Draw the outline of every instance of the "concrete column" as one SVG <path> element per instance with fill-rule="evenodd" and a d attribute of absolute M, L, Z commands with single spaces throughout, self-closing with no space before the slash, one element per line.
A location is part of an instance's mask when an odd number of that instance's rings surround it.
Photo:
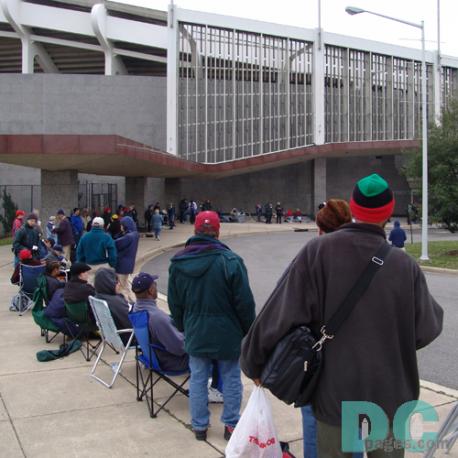
<path fill-rule="evenodd" d="M 50 216 L 55 214 L 59 208 L 63 208 L 68 216 L 74 208 L 78 206 L 78 174 L 76 170 L 55 171 L 41 170 L 41 200 L 40 219 L 44 225 Z"/>
<path fill-rule="evenodd" d="M 323 202 L 327 200 L 326 183 L 326 158 L 317 158 L 314 160 L 313 173 L 313 209 L 312 213 L 316 214 L 318 209 L 318 205 Z"/>
<path fill-rule="evenodd" d="M 140 227 L 144 226 L 144 213 L 148 205 L 160 202 L 161 208 L 166 208 L 167 203 L 165 200 L 165 179 L 161 178 L 135 177 L 126 177 L 125 190 L 126 199 L 125 203 L 126 207 L 133 203 L 137 209 Z"/>

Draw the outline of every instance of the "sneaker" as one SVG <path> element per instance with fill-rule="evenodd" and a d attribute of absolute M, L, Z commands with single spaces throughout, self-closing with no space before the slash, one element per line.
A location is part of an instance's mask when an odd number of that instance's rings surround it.
<path fill-rule="evenodd" d="M 194 432 L 196 440 L 201 441 L 205 441 L 207 438 L 207 430 L 194 430 Z"/>
<path fill-rule="evenodd" d="M 211 403 L 223 403 L 224 401 L 223 396 L 221 392 L 215 388 L 211 387 L 209 387 L 208 390 L 208 402 Z"/>
<path fill-rule="evenodd" d="M 225 425 L 224 430 L 224 439 L 228 441 L 229 441 L 234 430 L 234 428 L 233 426 Z"/>

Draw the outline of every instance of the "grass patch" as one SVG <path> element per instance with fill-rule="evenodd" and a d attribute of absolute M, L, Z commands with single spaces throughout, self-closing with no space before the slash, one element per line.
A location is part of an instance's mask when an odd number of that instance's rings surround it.
<path fill-rule="evenodd" d="M 0 238 L 0 246 L 8 245 L 12 245 L 13 240 L 12 237 L 7 237 L 5 238 Z"/>
<path fill-rule="evenodd" d="M 407 253 L 414 257 L 421 265 L 452 269 L 458 269 L 458 241 L 432 241 L 428 243 L 430 261 L 420 261 L 419 258 L 421 254 L 421 243 L 407 244 L 405 245 Z"/>

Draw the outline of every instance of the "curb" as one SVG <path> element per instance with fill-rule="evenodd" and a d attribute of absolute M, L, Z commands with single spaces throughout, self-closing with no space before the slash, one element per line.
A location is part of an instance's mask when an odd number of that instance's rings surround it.
<path fill-rule="evenodd" d="M 419 264 L 421 269 L 426 272 L 437 273 L 444 273 L 458 275 L 458 270 L 456 269 L 452 269 L 444 268 L 429 266 L 424 266 L 420 264 Z"/>
<path fill-rule="evenodd" d="M 432 391 L 435 393 L 445 395 L 453 398 L 458 401 L 458 390 L 457 390 L 440 385 L 430 382 L 424 380 L 420 380 L 420 387 L 427 390 Z"/>

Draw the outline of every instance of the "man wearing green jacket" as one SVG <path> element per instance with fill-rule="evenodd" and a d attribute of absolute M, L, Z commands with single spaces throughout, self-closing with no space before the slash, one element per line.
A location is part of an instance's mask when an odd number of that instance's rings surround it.
<path fill-rule="evenodd" d="M 203 211 L 197 215 L 195 223 L 195 235 L 188 240 L 184 249 L 172 258 L 169 270 L 168 301 L 172 317 L 177 328 L 185 334 L 185 349 L 190 357 L 190 406 L 192 427 L 197 440 L 205 440 L 209 424 L 208 395 L 207 384 L 213 361 L 217 361 L 223 387 L 224 406 L 221 421 L 225 424 L 224 437 L 228 441 L 239 418 L 243 390 L 239 362 L 241 343 L 255 317 L 255 304 L 249 284 L 246 268 L 241 258 L 218 240 L 220 225 L 218 214 L 211 211 Z"/>
<path fill-rule="evenodd" d="M 114 240 L 104 230 L 104 220 L 100 217 L 95 217 L 92 222 L 92 227 L 90 231 L 83 235 L 77 247 L 77 261 L 86 263 L 92 267 L 90 279 L 92 281 L 98 268 L 107 267 L 115 268 L 117 261 L 117 251 Z"/>

